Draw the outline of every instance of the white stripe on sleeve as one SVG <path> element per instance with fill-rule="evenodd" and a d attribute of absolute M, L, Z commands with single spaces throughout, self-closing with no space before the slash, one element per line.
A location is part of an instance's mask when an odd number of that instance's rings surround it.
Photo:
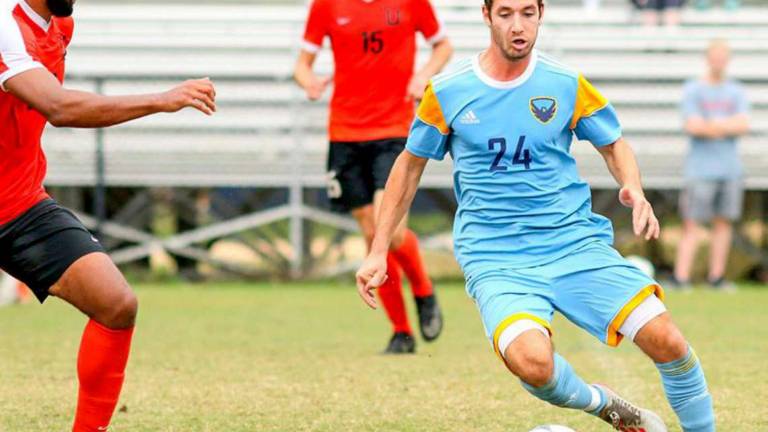
<path fill-rule="evenodd" d="M 301 47 L 303 50 L 308 52 L 312 54 L 316 54 L 321 51 L 322 47 L 306 40 L 302 40 Z"/>
<path fill-rule="evenodd" d="M 20 29 L 12 14 L 12 10 L 7 9 L 5 3 L 0 10 L 0 60 L 8 69 L 0 74 L 0 87 L 3 91 L 7 91 L 4 86 L 5 82 L 9 79 L 23 72 L 36 68 L 42 68 L 43 66 L 32 58 L 27 51 Z"/>
<path fill-rule="evenodd" d="M 434 35 L 425 41 L 431 45 L 435 45 L 443 40 L 447 37 L 447 33 L 443 24 L 444 23 L 440 23 L 440 25 L 439 29 L 435 35 Z"/>

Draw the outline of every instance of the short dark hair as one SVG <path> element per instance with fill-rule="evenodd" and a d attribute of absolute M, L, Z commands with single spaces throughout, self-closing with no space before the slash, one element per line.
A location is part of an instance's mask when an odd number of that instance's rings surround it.
<path fill-rule="evenodd" d="M 494 0 L 484 0 L 484 3 L 487 9 L 490 11 L 492 8 Z M 539 11 L 540 9 L 540 12 L 544 5 L 544 0 L 538 0 Z"/>

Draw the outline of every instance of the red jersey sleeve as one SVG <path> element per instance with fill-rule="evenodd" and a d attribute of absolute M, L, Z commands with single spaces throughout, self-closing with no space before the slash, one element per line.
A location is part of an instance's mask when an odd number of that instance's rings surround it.
<path fill-rule="evenodd" d="M 10 11 L 0 11 L 0 89 L 5 90 L 4 84 L 9 79 L 15 76 L 31 69 L 43 67 L 37 54 L 37 47 L 33 37 L 24 37 L 22 30 L 14 18 Z"/>
<path fill-rule="evenodd" d="M 306 51 L 313 53 L 319 52 L 322 46 L 324 38 L 328 34 L 331 1 L 323 0 L 313 0 L 307 21 L 302 47 Z"/>
<path fill-rule="evenodd" d="M 414 14 L 414 19 L 417 31 L 420 31 L 429 44 L 434 44 L 445 38 L 443 27 L 437 16 L 436 12 L 429 0 L 413 0 Z"/>

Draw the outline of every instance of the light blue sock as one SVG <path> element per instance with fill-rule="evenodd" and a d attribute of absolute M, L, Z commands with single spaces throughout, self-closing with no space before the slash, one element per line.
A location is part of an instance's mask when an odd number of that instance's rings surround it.
<path fill-rule="evenodd" d="M 605 404 L 605 398 L 600 390 L 585 383 L 575 372 L 569 363 L 556 352 L 554 358 L 554 373 L 552 379 L 545 386 L 537 388 L 522 382 L 524 388 L 533 395 L 542 400 L 556 406 L 583 410 L 594 414 L 603 408 Z"/>
<path fill-rule="evenodd" d="M 688 353 L 684 358 L 667 363 L 655 364 L 660 372 L 664 388 L 668 401 L 680 420 L 681 426 L 684 432 L 715 432 L 715 420 L 711 395 L 709 394 L 703 370 L 693 349 L 689 347 Z"/>

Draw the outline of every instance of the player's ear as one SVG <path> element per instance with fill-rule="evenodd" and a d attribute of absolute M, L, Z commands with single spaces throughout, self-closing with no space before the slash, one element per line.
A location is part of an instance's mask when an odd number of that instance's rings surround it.
<path fill-rule="evenodd" d="M 543 20 L 545 7 L 545 3 L 543 2 L 542 2 L 540 7 L 539 8 L 539 25 L 541 25 Z"/>
<path fill-rule="evenodd" d="M 491 12 L 486 5 L 483 5 L 482 8 L 483 17 L 486 24 L 486 25 L 490 27 L 492 23 L 491 20 Z"/>

